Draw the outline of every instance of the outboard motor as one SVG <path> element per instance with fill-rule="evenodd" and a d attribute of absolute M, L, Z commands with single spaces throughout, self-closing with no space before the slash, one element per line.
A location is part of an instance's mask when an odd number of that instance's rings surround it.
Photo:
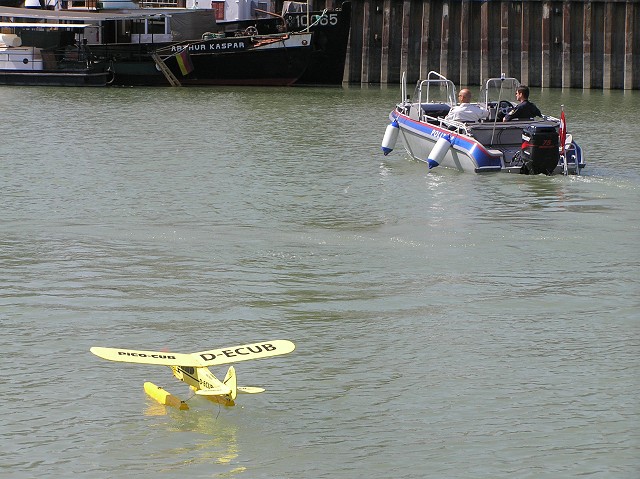
<path fill-rule="evenodd" d="M 559 136 L 554 123 L 544 123 L 540 122 L 531 124 L 523 129 L 520 155 L 524 163 L 520 173 L 536 175 L 542 173 L 547 175 L 551 175 L 558 164 L 560 156 L 559 151 Z"/>

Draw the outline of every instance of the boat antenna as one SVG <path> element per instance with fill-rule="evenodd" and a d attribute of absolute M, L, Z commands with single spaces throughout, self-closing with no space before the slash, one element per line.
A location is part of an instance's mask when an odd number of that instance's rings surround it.
<path fill-rule="evenodd" d="M 500 82 L 500 87 L 498 99 L 496 106 L 496 114 L 494 118 L 494 122 L 492 131 L 491 142 L 491 146 L 493 146 L 494 137 L 497 120 L 500 104 L 503 86 L 504 81 L 506 77 L 505 72 L 501 73 Z M 488 94 L 488 88 L 487 90 L 487 96 Z M 488 102 L 488 97 L 487 100 Z"/>

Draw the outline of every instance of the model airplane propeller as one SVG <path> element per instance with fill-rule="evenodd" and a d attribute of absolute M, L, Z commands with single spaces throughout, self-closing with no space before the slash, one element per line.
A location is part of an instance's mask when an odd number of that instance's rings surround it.
<path fill-rule="evenodd" d="M 215 377 L 207 367 L 249 360 L 264 358 L 291 353 L 295 348 L 294 342 L 286 340 L 273 340 L 225 348 L 186 354 L 182 353 L 161 352 L 99 347 L 93 347 L 89 350 L 97 356 L 110 361 L 169 366 L 176 378 L 188 384 L 195 393 L 217 403 L 227 406 L 233 406 L 238 393 L 253 394 L 263 392 L 263 388 L 238 386 L 234 367 L 230 366 L 223 381 Z M 145 382 L 144 389 L 147 394 L 160 403 L 180 409 L 189 409 L 186 403 L 153 383 Z"/>

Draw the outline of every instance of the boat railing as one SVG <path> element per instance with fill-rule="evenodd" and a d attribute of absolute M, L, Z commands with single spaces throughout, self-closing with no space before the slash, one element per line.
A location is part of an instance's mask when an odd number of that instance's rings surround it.
<path fill-rule="evenodd" d="M 184 9 L 184 5 L 181 5 L 181 3 L 185 3 L 177 0 L 140 0 L 139 3 L 140 8 L 178 8 L 182 6 Z"/>
<path fill-rule="evenodd" d="M 432 124 L 459 134 L 468 135 L 468 125 L 464 122 L 445 118 L 450 109 L 449 105 L 442 103 L 424 103 L 420 104 L 416 103 L 411 103 L 411 111 L 417 111 L 419 112 L 416 119 L 420 122 Z M 401 108 L 407 109 L 406 103 L 397 106 Z"/>
<path fill-rule="evenodd" d="M 431 70 L 428 74 L 427 77 L 427 81 L 440 80 L 449 81 L 445 76 L 436 71 Z"/>
<path fill-rule="evenodd" d="M 455 120 L 449 120 L 445 118 L 438 118 L 440 127 L 462 135 L 469 135 L 468 125 L 466 123 Z"/>
<path fill-rule="evenodd" d="M 82 44 L 78 45 L 68 45 L 62 48 L 56 48 L 54 51 L 59 66 L 63 66 L 67 68 L 88 68 L 97 60 L 92 53 L 88 45 Z"/>
<path fill-rule="evenodd" d="M 451 106 L 456 105 L 456 89 L 453 82 L 435 71 L 430 71 L 427 78 L 419 81 L 416 88 L 416 95 L 413 96 L 417 98 L 419 103 L 431 103 L 438 102 L 445 103 Z"/>

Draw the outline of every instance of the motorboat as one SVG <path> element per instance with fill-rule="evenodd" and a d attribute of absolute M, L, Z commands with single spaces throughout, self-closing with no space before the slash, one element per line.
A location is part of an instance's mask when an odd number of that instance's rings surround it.
<path fill-rule="evenodd" d="M 394 149 L 398 136 L 402 139 L 405 149 L 413 158 L 427 163 L 430 168 L 440 167 L 475 173 L 500 172 L 527 174 L 569 174 L 578 175 L 585 166 L 582 150 L 567 130 L 563 108 L 560 118 L 544 115 L 541 120 L 533 118 L 502 121 L 505 115 L 517 105 L 510 100 L 521 83 L 517 79 L 508 77 L 490 78 L 482 85 L 478 105 L 488 112 L 486 118 L 477 121 L 467 122 L 447 119 L 447 114 L 456 104 L 456 88 L 453 82 L 437 72 L 431 71 L 426 78 L 417 82 L 413 97 L 407 96 L 406 74 L 401 79 L 401 100 L 391 112 L 389 118 L 391 122 L 387 127 L 382 143 L 382 151 L 386 155 Z"/>

